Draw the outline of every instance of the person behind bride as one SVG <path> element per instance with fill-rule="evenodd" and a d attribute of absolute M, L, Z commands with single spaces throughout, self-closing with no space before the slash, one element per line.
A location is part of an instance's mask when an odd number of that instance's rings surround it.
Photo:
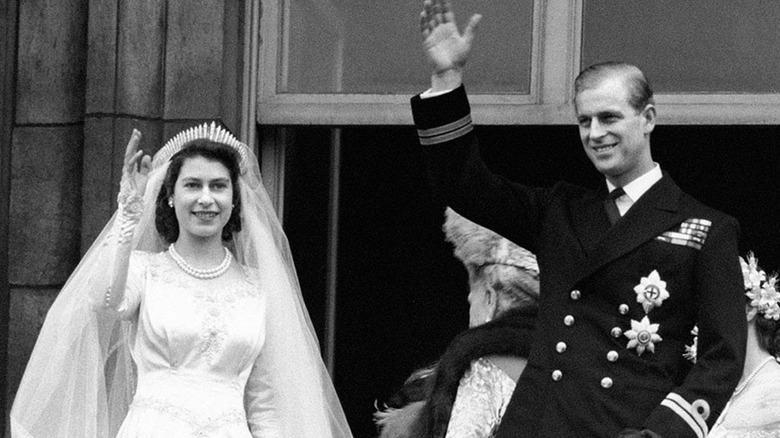
<path fill-rule="evenodd" d="M 457 335 L 435 365 L 413 372 L 401 390 L 386 403 L 387 409 L 374 415 L 383 438 L 492 438 L 501 421 L 518 379 L 526 364 L 538 308 L 539 286 L 539 270 L 533 254 L 490 230 L 474 223 L 448 208 L 444 228 L 447 240 L 454 245 L 454 254 L 466 267 L 469 277 L 469 329 Z"/>
<path fill-rule="evenodd" d="M 753 254 L 749 254 L 747 260 L 740 258 L 745 284 L 747 301 L 746 310 L 748 324 L 747 350 L 743 375 L 730 400 L 708 437 L 713 438 L 743 438 L 780 437 L 780 364 L 777 360 L 780 356 L 780 292 L 776 289 L 777 275 L 768 276 L 758 265 L 757 260 Z"/>
<path fill-rule="evenodd" d="M 48 314 L 15 399 L 10 418 L 13 438 L 135 437 L 162 438 L 218 437 L 223 438 L 337 438 L 352 437 L 343 412 L 319 353 L 318 343 L 305 308 L 287 241 L 263 187 L 255 154 L 226 130 L 213 123 L 196 126 L 175 136 L 152 158 L 137 149 L 142 135 L 135 129 L 126 148 L 117 212 L 68 280 Z"/>

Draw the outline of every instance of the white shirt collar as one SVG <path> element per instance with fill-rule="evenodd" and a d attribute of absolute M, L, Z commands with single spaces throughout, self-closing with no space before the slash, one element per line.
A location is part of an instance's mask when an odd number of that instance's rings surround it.
<path fill-rule="evenodd" d="M 663 175 L 659 164 L 654 162 L 654 167 L 649 171 L 622 187 L 632 202 L 636 202 L 639 198 L 657 182 L 661 179 Z M 607 180 L 607 185 L 610 192 L 617 187 Z"/>

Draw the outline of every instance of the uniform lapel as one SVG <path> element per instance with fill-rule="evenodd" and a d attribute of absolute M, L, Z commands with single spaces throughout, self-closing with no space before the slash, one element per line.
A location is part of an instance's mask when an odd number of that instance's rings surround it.
<path fill-rule="evenodd" d="M 572 203 L 572 211 L 571 211 L 573 226 L 582 248 L 586 256 L 590 255 L 599 243 L 605 236 L 611 226 L 605 211 L 603 202 L 606 196 L 606 188 L 601 191 L 594 191 Z"/>
<path fill-rule="evenodd" d="M 663 178 L 650 188 L 629 210 L 624 217 L 605 233 L 601 234 L 601 239 L 595 243 L 594 249 L 589 252 L 588 260 L 577 280 L 584 278 L 616 259 L 661 234 L 681 221 L 678 215 L 680 197 L 682 193 L 679 188 L 665 172 Z M 605 212 L 601 215 L 606 217 Z"/>

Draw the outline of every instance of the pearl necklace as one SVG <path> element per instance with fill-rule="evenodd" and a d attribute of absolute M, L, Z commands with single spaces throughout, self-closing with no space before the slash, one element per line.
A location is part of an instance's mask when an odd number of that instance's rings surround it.
<path fill-rule="evenodd" d="M 775 360 L 775 358 L 770 356 L 764 359 L 751 373 L 746 379 L 737 386 L 733 394 L 733 397 L 736 397 L 740 392 L 744 390 L 751 380 L 757 375 L 759 371 L 771 361 Z"/>
<path fill-rule="evenodd" d="M 192 276 L 201 279 L 211 279 L 216 278 L 224 274 L 229 268 L 232 262 L 233 257 L 231 252 L 227 248 L 223 247 L 225 252 L 225 256 L 222 262 L 217 267 L 209 269 L 199 269 L 192 266 L 176 251 L 174 244 L 169 245 L 169 253 L 171 257 L 182 270 Z"/>

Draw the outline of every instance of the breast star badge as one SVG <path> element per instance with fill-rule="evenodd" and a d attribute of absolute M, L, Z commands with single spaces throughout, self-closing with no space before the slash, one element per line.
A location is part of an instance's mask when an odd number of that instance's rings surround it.
<path fill-rule="evenodd" d="M 647 277 L 642 277 L 639 284 L 634 287 L 637 297 L 637 302 L 641 304 L 646 314 L 656 307 L 660 307 L 665 299 L 669 298 L 669 293 L 666 289 L 666 282 L 661 279 L 657 270 L 653 270 Z"/>
<path fill-rule="evenodd" d="M 631 330 L 625 332 L 625 335 L 629 340 L 627 348 L 631 349 L 635 348 L 638 355 L 642 355 L 647 350 L 654 354 L 655 343 L 662 341 L 662 337 L 656 333 L 660 324 L 651 324 L 647 316 L 644 316 L 641 321 L 631 320 Z"/>

